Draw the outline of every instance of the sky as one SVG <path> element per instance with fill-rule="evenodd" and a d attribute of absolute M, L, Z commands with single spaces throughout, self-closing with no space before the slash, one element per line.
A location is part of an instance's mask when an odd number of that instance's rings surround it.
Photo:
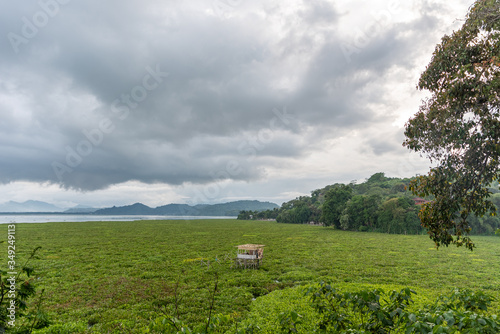
<path fill-rule="evenodd" d="M 255 198 L 280 204 L 330 184 L 364 180 L 376 172 L 383 172 L 390 177 L 407 177 L 427 173 L 431 165 L 427 159 L 403 147 L 405 122 L 415 114 L 428 92 L 416 90 L 419 76 L 431 59 L 434 48 L 443 36 L 459 28 L 472 1 L 418 0 L 385 1 L 217 0 L 200 1 L 65 0 L 9 1 L 2 5 L 0 20 L 0 202 L 40 200 L 65 208 L 79 205 L 102 207 L 140 202 L 153 207 L 170 203 L 217 203 Z"/>

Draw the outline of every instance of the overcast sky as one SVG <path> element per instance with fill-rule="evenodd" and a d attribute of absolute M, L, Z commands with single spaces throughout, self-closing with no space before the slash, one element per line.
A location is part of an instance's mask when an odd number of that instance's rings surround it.
<path fill-rule="evenodd" d="M 0 203 L 10 201 L 42 200 L 64 207 L 80 204 L 99 207 L 140 202 L 154 207 L 169 203 L 209 203 L 248 199 L 268 200 L 278 204 L 330 184 L 364 179 L 377 172 L 385 172 L 387 176 L 408 177 L 429 171 L 428 161 L 402 147 L 404 124 L 417 110 L 426 93 L 415 89 L 420 74 L 429 62 L 435 46 L 443 36 L 460 27 L 471 1 L 419 0 L 384 1 L 218 0 L 213 1 L 42 0 L 3 2 L 0 18 Z"/>

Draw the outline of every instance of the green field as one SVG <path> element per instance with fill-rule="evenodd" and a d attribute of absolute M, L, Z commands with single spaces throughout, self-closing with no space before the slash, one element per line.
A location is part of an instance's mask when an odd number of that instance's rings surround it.
<path fill-rule="evenodd" d="M 500 298 L 500 237 L 474 237 L 478 249 L 473 252 L 460 248 L 445 248 L 437 250 L 426 235 L 395 235 L 341 231 L 317 226 L 280 224 L 273 222 L 226 220 L 207 220 L 177 221 L 158 221 L 18 224 L 16 228 L 16 245 L 18 261 L 36 246 L 43 246 L 34 264 L 39 289 L 45 288 L 43 308 L 48 312 L 53 324 L 76 324 L 74 328 L 87 328 L 86 333 L 141 333 L 155 317 L 155 300 L 172 300 L 177 283 L 179 297 L 184 297 L 179 304 L 180 318 L 189 323 L 201 322 L 207 315 L 209 288 L 214 286 L 214 276 L 218 273 L 218 290 L 215 300 L 215 313 L 230 315 L 237 321 L 258 312 L 255 305 L 263 305 L 271 292 L 311 283 L 327 280 L 342 288 L 377 286 L 386 289 L 410 287 L 417 291 L 419 300 L 430 300 L 454 287 L 464 287 L 485 291 L 496 298 Z M 246 243 L 265 244 L 264 263 L 260 270 L 233 269 L 231 260 L 236 254 L 236 245 Z M 5 236 L 7 226 L 1 225 Z M 5 242 L 2 246 L 6 255 Z M 498 301 L 493 306 L 498 309 Z"/>

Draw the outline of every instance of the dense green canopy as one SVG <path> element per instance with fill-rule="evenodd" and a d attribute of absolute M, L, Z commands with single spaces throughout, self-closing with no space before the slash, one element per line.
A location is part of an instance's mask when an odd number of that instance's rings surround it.
<path fill-rule="evenodd" d="M 474 245 L 468 235 L 470 228 L 468 217 L 472 214 L 480 217 L 486 214 L 494 215 L 497 209 L 488 198 L 491 193 L 487 187 L 499 177 L 500 130 L 500 2 L 496 0 L 479 0 L 472 6 L 462 27 L 450 36 L 444 36 L 436 48 L 430 63 L 421 76 L 418 85 L 418 89 L 431 91 L 432 96 L 423 102 L 418 113 L 406 124 L 405 134 L 407 138 L 404 143 L 408 148 L 426 154 L 437 166 L 431 169 L 428 175 L 417 177 L 410 185 L 410 189 L 419 196 L 434 196 L 433 201 L 423 205 L 419 215 L 424 226 L 437 246 L 450 244 L 463 245 L 472 250 Z"/>

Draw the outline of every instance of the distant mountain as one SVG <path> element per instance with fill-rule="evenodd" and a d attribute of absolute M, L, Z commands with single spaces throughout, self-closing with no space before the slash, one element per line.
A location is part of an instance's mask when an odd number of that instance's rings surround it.
<path fill-rule="evenodd" d="M 0 204 L 0 212 L 7 213 L 48 213 L 81 214 L 112 215 L 153 215 L 184 216 L 237 216 L 240 211 L 263 211 L 280 207 L 276 203 L 262 202 L 255 200 L 244 200 L 226 203 L 216 204 L 201 204 L 193 206 L 185 204 L 169 204 L 152 208 L 141 203 L 137 203 L 125 206 L 115 206 L 108 208 L 101 209 L 91 208 L 79 205 L 75 207 L 65 210 L 54 205 L 44 202 L 30 200 L 22 203 L 11 201 L 6 203 Z"/>
<path fill-rule="evenodd" d="M 243 201 L 238 201 L 226 203 L 210 205 L 203 206 L 198 208 L 202 216 L 238 216 L 239 212 L 244 210 L 249 211 L 260 211 L 271 210 L 275 208 L 279 208 L 278 204 L 267 202 L 262 202 L 255 200 L 252 201 L 248 200 L 241 200 Z"/>
<path fill-rule="evenodd" d="M 153 208 L 152 208 L 140 203 L 136 203 L 132 205 L 95 210 L 94 214 L 99 215 L 158 215 L 181 216 L 237 216 L 241 210 L 263 211 L 270 209 L 279 208 L 278 204 L 267 202 L 262 202 L 255 200 L 241 200 L 243 201 L 238 201 L 213 205 L 203 204 L 192 206 L 185 204 L 170 204 Z"/>
<path fill-rule="evenodd" d="M 154 215 L 152 208 L 141 203 L 136 203 L 132 205 L 118 207 L 114 206 L 110 208 L 99 209 L 94 212 L 94 214 L 101 215 Z"/>
<path fill-rule="evenodd" d="M 13 201 L 5 202 L 7 203 L 0 204 L 0 212 L 16 213 L 31 212 L 61 212 L 64 210 L 54 205 L 40 201 L 29 200 L 22 203 Z"/>
<path fill-rule="evenodd" d="M 64 213 L 75 214 L 83 214 L 92 213 L 99 209 L 80 205 L 75 206 L 75 207 L 65 210 Z"/>
<path fill-rule="evenodd" d="M 199 209 L 204 206 L 190 206 L 186 204 L 167 204 L 169 205 L 160 206 L 154 209 L 152 214 L 157 215 L 181 216 L 194 216 L 198 215 Z"/>

